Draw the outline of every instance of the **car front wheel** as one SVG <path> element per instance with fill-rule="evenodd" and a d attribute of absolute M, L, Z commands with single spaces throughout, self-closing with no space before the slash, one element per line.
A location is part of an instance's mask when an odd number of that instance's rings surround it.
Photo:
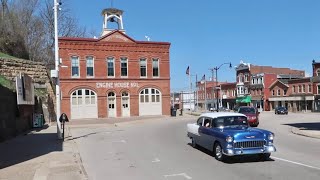
<path fill-rule="evenodd" d="M 220 144 L 219 143 L 215 143 L 214 147 L 213 151 L 214 150 L 215 159 L 219 161 L 224 161 L 225 160 L 225 156 L 222 152 L 222 148 Z"/>

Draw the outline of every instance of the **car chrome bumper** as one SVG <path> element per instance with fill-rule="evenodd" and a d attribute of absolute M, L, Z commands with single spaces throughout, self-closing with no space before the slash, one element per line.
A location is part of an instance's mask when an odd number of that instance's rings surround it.
<path fill-rule="evenodd" d="M 247 149 L 235 148 L 237 149 L 232 148 L 224 150 L 223 149 L 223 154 L 228 156 L 243 155 L 256 154 L 260 154 L 267 153 L 276 152 L 276 148 L 273 146 L 265 146 L 262 148 L 245 148 Z"/>

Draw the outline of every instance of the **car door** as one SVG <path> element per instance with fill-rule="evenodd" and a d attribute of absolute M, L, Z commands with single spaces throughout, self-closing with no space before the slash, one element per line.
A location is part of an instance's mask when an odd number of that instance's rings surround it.
<path fill-rule="evenodd" d="M 199 129 L 199 133 L 201 137 L 201 142 L 203 147 L 207 149 L 210 149 L 210 145 L 214 143 L 210 142 L 212 141 L 211 133 L 212 123 L 212 119 L 208 117 L 204 117 L 203 120 L 203 127 L 202 125 Z"/>
<path fill-rule="evenodd" d="M 222 131 L 220 127 L 223 125 L 224 121 L 224 119 L 222 118 L 215 118 L 213 119 L 212 120 L 212 126 L 210 134 L 211 134 L 211 138 L 208 145 L 209 146 L 209 150 L 213 151 L 213 146 L 215 141 L 219 141 L 219 143 L 222 137 L 222 132 L 220 131 Z"/>
<path fill-rule="evenodd" d="M 203 146 L 202 143 L 202 138 L 200 133 L 200 129 L 203 125 L 203 119 L 205 118 L 201 117 L 200 118 L 199 117 L 197 121 L 198 131 L 198 136 L 196 136 L 194 137 L 196 141 L 197 144 L 201 146 Z"/>

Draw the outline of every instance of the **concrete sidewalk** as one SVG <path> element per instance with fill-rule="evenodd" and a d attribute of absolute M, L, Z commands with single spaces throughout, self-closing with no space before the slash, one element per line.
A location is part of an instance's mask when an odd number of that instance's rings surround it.
<path fill-rule="evenodd" d="M 298 127 L 291 127 L 291 132 L 295 134 L 304 136 L 313 138 L 317 138 L 320 139 L 320 122 L 318 123 L 302 123 L 305 125 Z"/>
<path fill-rule="evenodd" d="M 70 140 L 63 142 L 57 139 L 57 131 L 56 126 L 51 126 L 43 129 L 35 130 L 7 141 L 0 143 L 0 180 L 53 180 L 57 179 L 62 180 L 84 180 L 88 178 L 82 165 L 80 156 L 77 149 L 76 143 L 72 140 Z M 70 133 L 66 130 L 66 137 Z"/>

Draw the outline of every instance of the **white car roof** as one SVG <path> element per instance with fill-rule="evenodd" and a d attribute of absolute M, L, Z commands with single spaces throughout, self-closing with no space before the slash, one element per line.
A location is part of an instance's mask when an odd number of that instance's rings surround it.
<path fill-rule="evenodd" d="M 244 114 L 232 112 L 209 112 L 207 113 L 203 113 L 199 116 L 204 116 L 214 118 L 220 117 L 233 116 L 242 116 L 246 117 Z"/>

